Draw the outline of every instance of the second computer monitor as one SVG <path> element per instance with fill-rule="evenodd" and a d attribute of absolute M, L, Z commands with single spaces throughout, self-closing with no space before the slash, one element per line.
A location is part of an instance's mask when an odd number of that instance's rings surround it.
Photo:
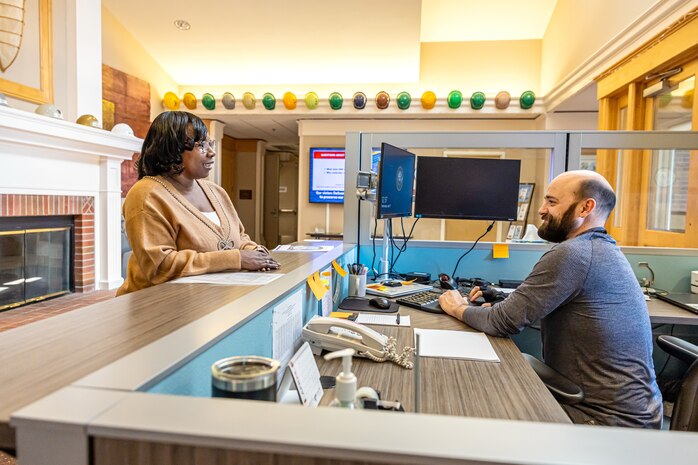
<path fill-rule="evenodd" d="M 520 173 L 520 160 L 464 158 L 419 157 L 417 171 L 414 217 L 434 218 L 515 221 L 517 214 L 519 181 Z"/>
<path fill-rule="evenodd" d="M 416 156 L 412 153 L 386 143 L 382 143 L 381 150 L 381 156 L 378 168 L 377 208 L 376 217 L 382 219 L 401 217 L 408 217 L 412 215 L 412 205 Z"/>

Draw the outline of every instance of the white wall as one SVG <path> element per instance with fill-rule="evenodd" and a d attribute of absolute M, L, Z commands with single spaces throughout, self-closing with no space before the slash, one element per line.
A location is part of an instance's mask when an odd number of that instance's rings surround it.
<path fill-rule="evenodd" d="M 179 86 L 163 69 L 153 58 L 106 8 L 102 7 L 102 62 L 106 65 L 146 81 L 150 83 L 151 97 L 151 120 L 163 111 L 162 104 L 162 98 L 166 92 L 172 91 L 179 95 Z"/>

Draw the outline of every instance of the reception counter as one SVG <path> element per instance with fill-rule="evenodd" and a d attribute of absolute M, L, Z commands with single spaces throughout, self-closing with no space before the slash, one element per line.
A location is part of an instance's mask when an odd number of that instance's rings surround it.
<path fill-rule="evenodd" d="M 406 403 L 406 413 L 316 408 L 261 402 L 153 393 L 148 389 L 206 352 L 231 341 L 267 355 L 271 353 L 272 339 L 267 317 L 272 307 L 294 293 L 303 292 L 303 322 L 317 312 L 318 303 L 306 288 L 306 279 L 315 272 L 330 269 L 333 259 L 343 263 L 356 261 L 356 246 L 334 242 L 330 252 L 273 253 L 282 266 L 282 277 L 264 286 L 219 286 L 200 284 L 164 284 L 8 332 L 0 340 L 0 416 L 2 447 L 16 446 L 22 465 L 90 465 L 195 463 L 199 465 L 228 463 L 359 464 L 398 464 L 507 463 L 513 464 L 692 463 L 698 454 L 698 435 L 571 425 L 510 340 L 491 338 L 501 364 L 434 359 L 425 362 L 421 389 L 431 396 L 420 413 L 411 412 L 411 372 L 393 365 L 356 360 L 359 385 L 371 384 Z M 393 329 L 403 345 L 409 343 L 413 327 L 469 329 L 449 317 L 411 312 L 412 328 Z M 324 374 L 336 374 L 338 363 L 319 363 Z"/>

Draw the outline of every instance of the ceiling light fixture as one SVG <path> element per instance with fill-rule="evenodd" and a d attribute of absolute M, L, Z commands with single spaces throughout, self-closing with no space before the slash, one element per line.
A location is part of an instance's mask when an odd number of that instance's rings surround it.
<path fill-rule="evenodd" d="M 174 24 L 177 29 L 184 31 L 189 30 L 191 27 L 190 23 L 185 20 L 179 19 L 174 21 Z"/>

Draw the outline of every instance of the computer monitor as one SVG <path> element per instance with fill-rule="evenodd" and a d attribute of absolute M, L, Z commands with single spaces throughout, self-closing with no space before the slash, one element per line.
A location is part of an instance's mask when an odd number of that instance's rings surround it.
<path fill-rule="evenodd" d="M 344 203 L 345 148 L 344 148 L 311 148 L 309 152 L 309 203 Z"/>
<path fill-rule="evenodd" d="M 412 204 L 416 156 L 412 153 L 386 143 L 381 144 L 381 155 L 378 167 L 377 205 L 376 218 L 383 219 L 402 217 L 408 217 L 412 215 Z"/>
<path fill-rule="evenodd" d="M 517 214 L 519 181 L 521 160 L 465 158 L 418 157 L 415 203 L 415 217 L 422 218 L 515 221 Z"/>

